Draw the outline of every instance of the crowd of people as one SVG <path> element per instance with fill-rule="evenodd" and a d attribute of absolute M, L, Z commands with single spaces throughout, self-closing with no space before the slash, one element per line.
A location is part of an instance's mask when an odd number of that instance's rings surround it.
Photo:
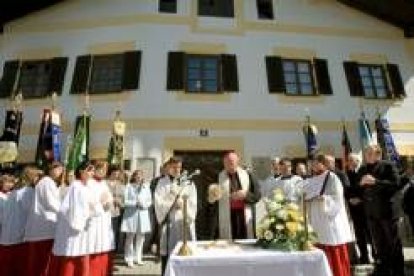
<path fill-rule="evenodd" d="M 163 166 L 159 175 L 150 182 L 144 179 L 143 171 L 139 169 L 133 172 L 130 177 L 118 168 L 109 168 L 105 161 L 84 162 L 71 174 L 67 174 L 62 163 L 52 162 L 45 172 L 31 166 L 25 168 L 19 178 L 6 174 L 0 176 L 0 275 L 66 276 L 77 275 L 112 275 L 114 253 L 122 253 L 127 266 L 143 265 L 143 251 L 150 251 L 160 256 L 163 274 L 171 252 L 186 233 L 191 241 L 196 239 L 197 200 L 206 200 L 197 198 L 197 191 L 193 181 L 182 174 L 182 159 L 173 156 Z M 250 171 L 241 167 L 238 153 L 230 152 L 223 157 L 224 170 L 218 175 L 217 184 L 220 188 L 220 196 L 208 202 L 214 207 L 216 220 L 209 224 L 219 239 L 239 239 L 254 238 L 257 220 L 260 215 L 255 208 L 264 198 L 270 197 L 274 189 L 282 189 L 289 201 L 298 202 L 305 196 L 309 221 L 317 235 L 317 247 L 324 251 L 334 276 L 351 276 L 351 264 L 367 264 L 372 262 L 375 266 L 374 275 L 404 276 L 404 260 L 401 241 L 398 234 L 398 214 L 395 209 L 395 196 L 406 185 L 410 186 L 406 191 L 407 198 L 414 193 L 410 187 L 412 173 L 401 177 L 394 163 L 382 160 L 381 147 L 369 146 L 364 152 L 364 163 L 357 154 L 350 154 L 346 172 L 336 168 L 334 156 L 319 154 L 307 164 L 297 163 L 294 172 L 290 158 L 273 158 L 272 163 L 272 175 L 260 183 Z M 184 203 L 187 208 L 187 229 L 182 230 L 184 215 Z M 406 199 L 403 206 L 408 213 L 414 209 Z M 414 221 L 412 212 L 409 220 Z"/>

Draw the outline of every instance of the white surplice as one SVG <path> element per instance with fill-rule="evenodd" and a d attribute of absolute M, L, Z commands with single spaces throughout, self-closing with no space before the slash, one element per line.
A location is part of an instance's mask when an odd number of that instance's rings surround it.
<path fill-rule="evenodd" d="M 90 179 L 87 186 L 89 190 L 89 192 L 93 197 L 93 201 L 94 205 L 101 205 L 100 201 L 102 197 L 106 194 L 108 197 L 108 201 L 110 204 L 107 209 L 97 213 L 90 219 L 89 226 L 89 250 L 90 254 L 102 253 L 111 251 L 115 248 L 114 239 L 114 234 L 111 221 L 112 216 L 111 211 L 113 203 L 113 200 L 111 192 L 105 180 L 100 180 Z"/>
<path fill-rule="evenodd" d="M 26 186 L 17 190 L 13 190 L 9 195 L 3 206 L 1 224 L 0 245 L 11 245 L 18 244 L 23 242 L 24 236 L 25 227 L 27 220 L 29 210 L 32 204 L 33 197 L 34 191 L 33 187 Z"/>
<path fill-rule="evenodd" d="M 122 220 L 121 229 L 122 232 L 131 233 L 138 233 L 142 234 L 150 232 L 151 228 L 151 225 L 148 208 L 152 205 L 152 197 L 150 188 L 149 183 L 137 184 L 132 184 L 130 183 L 126 185 L 124 193 L 124 205 L 125 207 Z"/>
<path fill-rule="evenodd" d="M 197 195 L 194 183 L 190 182 L 191 183 L 186 182 L 179 185 L 176 179 L 172 180 L 171 181 L 170 176 L 165 176 L 159 180 L 154 196 L 154 205 L 158 223 L 161 223 L 166 217 L 168 212 L 173 204 L 177 194 L 182 190 L 180 197 L 184 194 L 188 196 L 187 207 L 188 212 L 187 216 L 189 228 L 187 230 L 188 235 L 188 240 L 196 240 L 195 231 L 195 223 L 197 208 Z M 182 240 L 183 209 L 173 208 L 168 217 L 167 223 L 160 229 L 161 233 L 160 250 L 161 255 L 169 255 L 178 241 Z"/>
<path fill-rule="evenodd" d="M 61 199 L 60 201 L 59 189 L 55 181 L 48 176 L 44 176 L 37 184 L 34 189 L 34 194 L 32 204 L 28 216 L 25 231 L 24 241 L 34 241 L 49 240 L 54 238 L 57 216 L 60 207 Z"/>
<path fill-rule="evenodd" d="M 317 242 L 324 245 L 339 245 L 348 243 L 354 240 L 351 230 L 344 202 L 343 187 L 338 177 L 333 173 L 328 171 L 321 174 L 305 180 L 304 187 L 304 191 L 306 192 L 308 201 L 307 204 L 309 222 L 317 234 Z M 328 176 L 325 191 L 323 194 L 323 200 L 319 195 L 326 177 Z"/>
<path fill-rule="evenodd" d="M 53 249 L 53 254 L 57 256 L 67 256 L 72 257 L 89 255 L 91 252 L 90 238 L 93 232 L 90 223 L 92 217 L 103 213 L 104 212 L 101 204 L 94 202 L 93 191 L 80 181 L 75 179 L 70 185 L 58 213 L 54 244 Z"/>
<path fill-rule="evenodd" d="M 231 239 L 232 237 L 230 206 L 230 180 L 227 172 L 224 169 L 219 175 L 219 184 L 221 188 L 222 192 L 222 197 L 218 200 L 219 206 L 219 239 Z M 249 204 L 245 204 L 245 208 L 244 212 L 248 238 L 253 238 L 253 234 L 255 230 L 253 227 L 253 215 L 252 206 Z M 240 181 L 241 189 L 242 190 L 247 193 L 250 189 L 251 184 L 249 175 L 247 171 L 241 168 L 237 168 L 237 175 Z"/>

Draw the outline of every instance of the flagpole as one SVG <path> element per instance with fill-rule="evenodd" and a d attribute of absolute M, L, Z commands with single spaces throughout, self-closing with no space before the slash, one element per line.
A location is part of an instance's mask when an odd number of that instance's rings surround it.
<path fill-rule="evenodd" d="M 347 171 L 347 158 L 346 145 L 342 145 L 342 171 L 345 172 Z M 346 126 L 345 125 L 345 121 L 344 117 L 341 118 L 342 126 L 342 139 L 345 140 L 345 130 Z M 342 142 L 345 143 L 345 141 Z"/>

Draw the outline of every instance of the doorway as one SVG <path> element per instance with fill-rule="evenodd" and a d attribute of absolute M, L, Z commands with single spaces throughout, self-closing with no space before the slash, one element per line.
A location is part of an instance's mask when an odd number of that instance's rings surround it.
<path fill-rule="evenodd" d="M 218 175 L 223 169 L 222 159 L 227 150 L 204 150 L 200 151 L 196 150 L 175 150 L 174 155 L 181 157 L 183 161 L 183 169 L 191 173 L 198 168 L 201 173 L 193 179 L 197 190 L 197 207 L 196 228 L 197 240 L 208 240 L 216 238 L 218 229 L 217 204 L 212 205 L 207 202 L 208 190 L 209 185 L 218 181 Z"/>

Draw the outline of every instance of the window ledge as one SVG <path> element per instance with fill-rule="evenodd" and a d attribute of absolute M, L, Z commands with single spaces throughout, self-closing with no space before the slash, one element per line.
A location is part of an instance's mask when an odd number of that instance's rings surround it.
<path fill-rule="evenodd" d="M 230 93 L 208 93 L 201 93 L 177 92 L 176 95 L 176 100 L 179 101 L 186 101 L 207 102 L 230 102 L 231 98 L 231 97 Z"/>
<path fill-rule="evenodd" d="M 309 104 L 324 104 L 326 100 L 326 96 L 325 98 L 324 95 L 311 95 L 307 96 L 301 95 L 293 95 L 279 94 L 275 94 L 276 97 L 278 102 L 282 103 L 291 104 L 298 104 L 296 103 L 302 104 L 300 103 Z"/>
<path fill-rule="evenodd" d="M 130 100 L 133 94 L 134 94 L 133 91 L 123 91 L 119 92 L 114 92 L 112 93 L 106 92 L 102 94 L 89 94 L 90 100 L 91 105 L 95 102 L 115 102 L 126 101 Z M 78 103 L 84 103 L 84 100 L 85 94 L 70 94 L 71 96 L 75 96 L 77 99 Z"/>

